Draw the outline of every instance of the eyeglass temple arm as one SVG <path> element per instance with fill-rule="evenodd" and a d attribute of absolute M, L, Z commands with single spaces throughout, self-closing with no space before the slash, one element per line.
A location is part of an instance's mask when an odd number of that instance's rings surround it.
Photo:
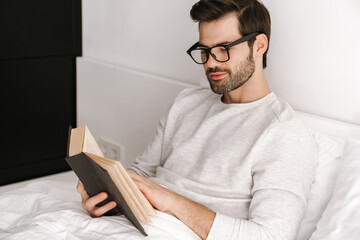
<path fill-rule="evenodd" d="M 249 34 L 228 45 L 227 47 L 231 47 L 241 43 L 244 42 L 248 41 L 249 40 L 253 37 L 258 35 L 261 33 L 255 32 L 250 34 Z"/>

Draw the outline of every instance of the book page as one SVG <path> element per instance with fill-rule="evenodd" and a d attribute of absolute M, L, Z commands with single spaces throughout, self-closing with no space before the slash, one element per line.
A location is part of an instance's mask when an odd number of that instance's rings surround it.
<path fill-rule="evenodd" d="M 127 191 L 128 191 L 130 196 L 133 200 L 135 204 L 140 211 L 147 223 L 152 223 L 152 222 L 148 215 L 149 213 L 149 207 L 155 212 L 151 205 L 145 197 L 140 191 L 132 180 L 128 175 L 126 171 L 124 175 L 120 170 L 118 166 L 119 163 L 121 166 L 120 162 L 115 162 L 114 167 L 118 173 L 119 177 L 126 187 Z M 139 196 L 136 191 L 134 193 L 134 188 L 129 185 L 134 184 L 132 185 L 136 187 L 135 188 L 142 196 L 145 200 L 145 201 L 141 198 Z M 129 184 L 129 180 L 126 180 L 126 176 L 130 179 L 130 184 Z M 151 213 L 154 215 L 152 211 Z"/>
<path fill-rule="evenodd" d="M 68 152 L 69 157 L 73 156 L 82 152 L 83 146 L 83 140 L 85 132 L 85 127 L 83 126 L 80 127 L 71 129 L 69 147 L 69 154 Z"/>
<path fill-rule="evenodd" d="M 152 215 L 157 215 L 156 212 L 150 203 L 143 194 L 138 188 L 131 178 L 128 174 L 127 172 L 120 162 L 116 162 L 116 165 L 119 170 L 123 176 L 125 181 L 126 181 L 129 186 L 131 190 L 134 194 L 136 198 L 144 209 L 147 214 Z"/>
<path fill-rule="evenodd" d="M 83 143 L 83 147 L 82 151 L 85 152 L 90 153 L 103 157 L 103 154 L 100 148 L 94 138 L 90 131 L 86 125 L 84 125 L 85 127 L 84 139 Z"/>

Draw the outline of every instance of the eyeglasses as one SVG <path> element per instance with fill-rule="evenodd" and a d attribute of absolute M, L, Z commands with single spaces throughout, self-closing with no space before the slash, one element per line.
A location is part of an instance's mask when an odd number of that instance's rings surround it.
<path fill-rule="evenodd" d="M 216 61 L 221 62 L 227 62 L 230 58 L 229 49 L 234 46 L 247 41 L 251 39 L 252 37 L 256 36 L 261 33 L 255 32 L 254 32 L 243 37 L 227 45 L 217 45 L 213 47 L 209 48 L 207 48 L 199 46 L 199 42 L 196 43 L 191 47 L 187 50 L 187 52 L 194 61 L 198 64 L 205 64 L 208 60 L 210 54 Z"/>

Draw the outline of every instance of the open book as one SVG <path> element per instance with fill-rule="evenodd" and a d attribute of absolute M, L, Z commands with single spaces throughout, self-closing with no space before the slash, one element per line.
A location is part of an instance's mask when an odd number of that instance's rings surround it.
<path fill-rule="evenodd" d="M 108 198 L 97 205 L 101 206 L 113 200 L 118 204 L 115 208 L 106 213 L 105 215 L 114 215 L 122 212 L 139 230 L 143 234 L 147 237 L 142 224 L 152 223 L 148 215 L 156 215 L 155 211 L 151 205 L 142 193 L 137 187 L 120 162 L 105 158 L 95 140 L 86 125 L 72 129 L 71 126 L 69 131 L 68 154 L 66 160 L 85 187 L 89 195 L 93 196 L 101 192 L 108 192 Z"/>

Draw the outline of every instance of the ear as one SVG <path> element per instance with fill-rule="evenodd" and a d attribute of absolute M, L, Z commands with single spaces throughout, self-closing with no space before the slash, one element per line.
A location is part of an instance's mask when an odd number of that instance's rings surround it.
<path fill-rule="evenodd" d="M 262 57 L 262 56 L 266 51 L 268 47 L 268 39 L 266 35 L 264 34 L 260 34 L 256 36 L 256 39 L 253 45 L 253 52 L 255 57 Z"/>

